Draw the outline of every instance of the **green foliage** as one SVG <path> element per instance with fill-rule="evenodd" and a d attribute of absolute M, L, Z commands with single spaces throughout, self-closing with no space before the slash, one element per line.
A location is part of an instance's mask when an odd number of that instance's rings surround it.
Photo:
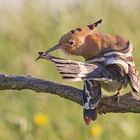
<path fill-rule="evenodd" d="M 49 62 L 41 61 L 34 62 L 38 51 L 44 51 L 56 44 L 60 37 L 62 35 L 73 28 L 86 25 L 102 18 L 103 22 L 99 30 L 104 33 L 109 34 L 121 34 L 125 36 L 134 43 L 135 50 L 134 55 L 138 69 L 140 70 L 139 53 L 140 39 L 139 41 L 140 31 L 139 27 L 140 23 L 139 17 L 140 9 L 139 1 L 135 1 L 131 2 L 130 0 L 122 2 L 120 1 L 106 0 L 90 0 L 86 1 L 82 0 L 76 1 L 68 5 L 59 4 L 58 8 L 51 8 L 50 1 L 24 0 L 23 7 L 17 12 L 9 9 L 0 9 L 0 68 L 1 72 L 22 75 L 30 75 L 41 78 L 64 83 L 53 64 Z M 85 126 L 82 117 L 82 108 L 74 103 L 58 97 L 47 94 L 38 94 L 32 91 L 25 90 L 23 91 L 1 91 L 0 100 L 0 132 L 0 139 L 15 140 L 71 140 L 84 140 L 93 139 L 112 140 L 125 139 L 129 140 L 134 139 L 139 139 L 140 135 L 139 133 L 140 127 L 139 123 L 140 119 L 138 114 L 113 114 L 101 115 L 96 122 L 93 122 L 89 127 Z M 54 55 L 82 61 L 82 58 L 67 56 L 62 51 L 53 52 Z M 82 88 L 82 83 L 71 83 L 65 82 L 65 84 L 70 84 L 77 87 Z M 40 117 L 35 121 L 38 113 L 41 113 L 44 119 Z M 53 6 L 56 6 L 55 2 Z M 97 127 L 93 126 L 97 125 Z"/>

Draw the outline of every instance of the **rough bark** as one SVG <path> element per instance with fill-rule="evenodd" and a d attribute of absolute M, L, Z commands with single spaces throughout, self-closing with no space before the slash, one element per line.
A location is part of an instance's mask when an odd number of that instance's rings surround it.
<path fill-rule="evenodd" d="M 61 97 L 65 98 L 81 105 L 82 105 L 82 90 L 75 88 L 74 87 L 61 84 L 45 80 L 34 78 L 30 76 L 22 76 L 12 75 L 0 74 L 0 90 L 16 90 L 29 89 L 38 92 L 48 93 L 60 96 Z M 98 107 L 99 111 L 100 114 L 105 113 L 113 112 L 116 113 L 123 113 L 127 112 L 140 113 L 140 99 L 137 94 L 131 93 L 127 93 L 124 95 L 120 96 L 118 100 L 116 96 L 111 96 L 107 97 L 107 96 L 102 97 Z"/>

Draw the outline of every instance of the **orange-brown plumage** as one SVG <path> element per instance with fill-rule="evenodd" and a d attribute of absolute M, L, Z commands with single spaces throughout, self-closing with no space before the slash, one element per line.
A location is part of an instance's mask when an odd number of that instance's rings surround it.
<path fill-rule="evenodd" d="M 84 86 L 83 95 L 84 107 L 83 105 L 84 110 L 83 112 L 85 123 L 89 124 L 90 120 L 96 120 L 98 112 L 97 107 L 101 97 L 101 86 L 108 91 L 118 91 L 118 94 L 121 88 L 126 86 L 129 83 L 132 88 L 132 92 L 139 93 L 139 85 L 137 73 L 134 62 L 132 54 L 133 46 L 130 41 L 126 39 L 120 35 L 105 35 L 95 31 L 96 27 L 100 24 L 102 20 L 99 20 L 93 24 L 85 26 L 81 28 L 77 28 L 63 35 L 60 39 L 57 45 L 56 45 L 45 52 L 40 52 L 39 55 L 40 55 L 37 59 L 41 58 L 50 60 L 55 63 L 59 71 L 63 78 L 68 80 L 79 81 L 84 80 Z M 85 58 L 86 63 L 77 62 L 63 59 L 55 57 L 51 57 L 48 53 L 57 49 L 61 49 L 68 54 L 81 56 Z"/>

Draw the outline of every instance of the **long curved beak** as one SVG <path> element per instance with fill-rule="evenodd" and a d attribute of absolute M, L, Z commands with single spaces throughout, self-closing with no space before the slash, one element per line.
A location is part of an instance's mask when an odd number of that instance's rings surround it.
<path fill-rule="evenodd" d="M 51 52 L 60 48 L 61 47 L 60 44 L 58 44 L 53 47 L 49 49 L 45 52 L 47 54 Z"/>
<path fill-rule="evenodd" d="M 38 52 L 39 56 L 34 60 L 36 61 L 41 58 L 42 58 L 42 54 L 45 52 Z"/>
<path fill-rule="evenodd" d="M 60 48 L 61 47 L 60 44 L 58 44 L 53 47 L 44 52 L 39 52 L 39 57 L 34 61 L 36 61 L 41 58 L 45 58 L 46 55 L 51 52 Z"/>

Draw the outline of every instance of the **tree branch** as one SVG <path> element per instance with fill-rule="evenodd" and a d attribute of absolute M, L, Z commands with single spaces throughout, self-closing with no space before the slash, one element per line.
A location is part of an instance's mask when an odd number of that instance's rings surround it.
<path fill-rule="evenodd" d="M 82 105 L 82 90 L 69 86 L 52 82 L 50 81 L 34 78 L 30 76 L 20 76 L 12 75 L 0 74 L 0 90 L 17 90 L 28 89 L 33 90 L 37 92 L 50 93 L 67 99 Z M 120 112 L 124 113 L 127 112 L 140 113 L 140 99 L 136 94 L 132 93 L 128 93 L 119 97 L 119 102 L 117 102 L 116 96 L 111 96 L 107 97 L 107 96 L 102 97 L 98 107 L 99 111 L 100 114 L 105 113 L 113 112 L 115 113 Z"/>

